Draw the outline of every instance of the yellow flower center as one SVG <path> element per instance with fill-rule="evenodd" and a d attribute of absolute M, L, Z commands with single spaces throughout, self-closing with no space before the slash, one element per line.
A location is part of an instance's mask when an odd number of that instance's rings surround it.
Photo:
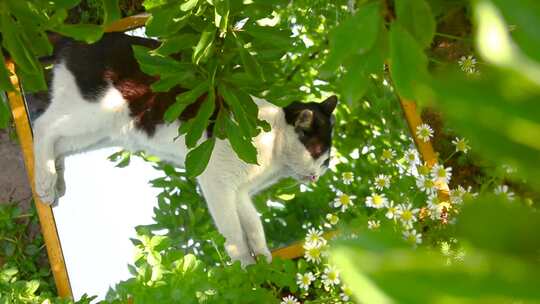
<path fill-rule="evenodd" d="M 413 215 L 411 211 L 410 210 L 406 210 L 402 213 L 401 217 L 403 220 L 408 221 L 412 219 Z"/>
<path fill-rule="evenodd" d="M 432 188 L 434 185 L 433 181 L 431 179 L 427 179 L 424 181 L 424 185 L 426 189 Z"/>
<path fill-rule="evenodd" d="M 443 168 L 439 168 L 437 173 L 438 177 L 442 178 L 446 177 L 446 170 Z"/>
<path fill-rule="evenodd" d="M 378 186 L 383 187 L 386 185 L 386 181 L 382 178 L 381 178 L 379 179 L 378 179 L 376 183 L 377 183 Z"/>
<path fill-rule="evenodd" d="M 427 166 L 421 165 L 422 166 L 418 166 L 418 170 L 421 175 L 429 175 L 430 170 L 429 169 Z"/>
<path fill-rule="evenodd" d="M 383 200 L 382 196 L 378 195 L 374 195 L 372 201 L 373 199 L 373 204 L 377 206 L 382 204 Z"/>
<path fill-rule="evenodd" d="M 348 195 L 344 194 L 340 196 L 339 200 L 342 205 L 349 205 L 351 202 L 350 197 Z"/>
<path fill-rule="evenodd" d="M 353 179 L 353 175 L 352 172 L 347 172 L 343 173 L 343 178 L 346 180 L 351 180 Z"/>
<path fill-rule="evenodd" d="M 387 149 L 386 149 L 384 150 L 383 150 L 382 154 L 382 158 L 387 159 L 391 159 L 392 157 L 392 151 Z"/>

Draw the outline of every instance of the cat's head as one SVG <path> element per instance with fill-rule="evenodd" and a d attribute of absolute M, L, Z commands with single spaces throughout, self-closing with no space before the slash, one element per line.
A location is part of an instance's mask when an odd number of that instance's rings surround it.
<path fill-rule="evenodd" d="M 285 131 L 285 147 L 286 165 L 292 172 L 293 177 L 303 181 L 316 181 L 328 168 L 329 164 L 332 139 L 332 131 L 334 123 L 334 119 L 332 113 L 337 105 L 337 96 L 332 96 L 320 103 L 313 102 L 307 103 L 294 102 L 284 108 L 285 116 L 287 127 Z"/>

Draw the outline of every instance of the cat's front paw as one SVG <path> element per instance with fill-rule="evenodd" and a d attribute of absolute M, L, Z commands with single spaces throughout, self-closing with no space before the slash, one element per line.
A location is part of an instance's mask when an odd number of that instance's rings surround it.
<path fill-rule="evenodd" d="M 54 203 L 57 197 L 57 193 L 56 186 L 57 177 L 56 173 L 52 173 L 45 170 L 36 170 L 35 187 L 36 193 L 42 203 L 50 205 Z"/>
<path fill-rule="evenodd" d="M 254 250 L 254 255 L 257 256 L 263 256 L 268 264 L 272 262 L 272 254 L 269 249 L 265 247 L 264 249 Z"/>

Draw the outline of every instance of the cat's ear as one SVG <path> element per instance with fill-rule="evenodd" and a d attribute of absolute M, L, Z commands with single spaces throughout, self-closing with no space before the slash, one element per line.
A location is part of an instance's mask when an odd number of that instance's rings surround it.
<path fill-rule="evenodd" d="M 294 125 L 297 129 L 298 128 L 306 130 L 310 128 L 312 124 L 314 115 L 313 111 L 308 109 L 304 109 L 299 113 Z"/>
<path fill-rule="evenodd" d="M 323 110 L 327 115 L 331 115 L 335 108 L 336 108 L 337 102 L 337 97 L 336 95 L 332 95 L 322 102 L 321 105 Z"/>

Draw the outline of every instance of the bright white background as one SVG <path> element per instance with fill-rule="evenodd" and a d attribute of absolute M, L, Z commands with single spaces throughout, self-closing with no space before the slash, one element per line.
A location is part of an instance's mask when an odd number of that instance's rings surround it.
<path fill-rule="evenodd" d="M 130 165 L 124 168 L 116 168 L 112 162 L 108 161 L 107 157 L 120 149 L 109 148 L 71 156 L 66 158 L 65 170 L 66 192 L 53 210 L 74 298 L 78 300 L 83 294 L 96 295 L 102 300 L 109 288 L 119 281 L 131 278 L 127 265 L 134 262 L 134 248 L 130 239 L 136 237 L 135 226 L 152 223 L 153 209 L 157 204 L 158 189 L 151 187 L 148 182 L 164 174 L 152 168 L 150 164 L 137 157 L 132 157 Z"/>

